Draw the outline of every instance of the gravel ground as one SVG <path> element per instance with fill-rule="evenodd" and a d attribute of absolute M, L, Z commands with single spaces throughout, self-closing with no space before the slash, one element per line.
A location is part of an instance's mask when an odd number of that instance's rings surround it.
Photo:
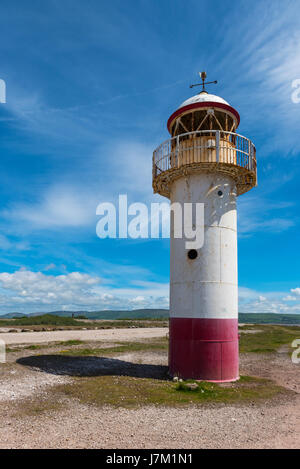
<path fill-rule="evenodd" d="M 64 384 L 69 382 L 68 378 L 59 376 L 51 375 L 39 375 L 36 373 L 32 373 L 25 377 L 24 376 L 20 379 L 17 372 L 11 371 L 14 379 L 10 380 L 6 380 L 5 384 L 1 383 L 1 388 L 0 401 L 5 401 L 18 400 L 35 395 L 40 392 L 42 392 L 46 388 L 60 384 Z"/>
<path fill-rule="evenodd" d="M 299 430 L 299 398 L 296 404 L 275 406 L 234 406 L 202 408 L 193 407 L 185 408 L 165 408 L 147 407 L 135 410 L 106 408 L 99 409 L 91 406 L 86 406 L 73 402 L 66 403 L 64 410 L 58 413 L 49 411 L 47 416 L 33 416 L 16 419 L 2 414 L 2 423 L 0 431 L 0 448 L 295 448 L 299 447 L 299 437 L 296 433 L 296 424 Z"/>
<path fill-rule="evenodd" d="M 71 383 L 74 378 L 71 373 L 53 374 L 50 370 L 34 367 L 36 352 L 24 350 L 8 354 L 8 363 L 0 366 L 0 448 L 212 448 L 300 448 L 300 392 L 299 365 L 294 365 L 283 347 L 277 354 L 241 354 L 241 374 L 246 374 L 270 378 L 279 384 L 295 392 L 294 396 L 278 397 L 269 402 L 227 405 L 194 406 L 172 408 L 149 406 L 130 409 L 85 405 L 74 399 L 63 397 L 58 398 L 59 408 L 48 408 L 42 412 L 33 412 L 29 402 L 51 403 L 52 387 L 58 384 Z M 122 330 L 76 331 L 73 337 L 65 334 L 73 331 L 58 331 L 64 336 L 57 338 L 57 332 L 32 334 L 47 337 L 50 333 L 54 341 L 80 337 L 78 333 L 90 334 L 95 341 L 95 333 L 100 334 L 101 340 L 111 341 L 126 340 L 138 340 L 145 337 L 155 337 L 165 335 L 166 329 L 124 329 Z M 167 353 L 152 351 L 144 352 L 116 353 L 113 358 L 127 363 L 128 368 L 134 363 L 165 366 L 167 362 Z M 48 349 L 44 349 L 37 354 L 54 354 L 56 349 L 53 345 Z M 21 360 L 16 363 L 16 358 L 23 358 L 24 367 Z M 103 360 L 109 366 L 110 360 Z M 26 338 L 31 333 L 23 333 Z M 30 355 L 33 359 L 30 366 Z M 91 367 L 94 362 L 91 356 Z"/>
<path fill-rule="evenodd" d="M 38 332 L 30 332 L 4 333 L 0 334 L 0 338 L 8 345 L 17 344 L 35 344 L 59 341 L 74 340 L 90 341 L 111 340 L 128 341 L 165 336 L 168 332 L 168 328 L 131 328 L 129 329 L 113 329 L 91 330 L 70 330 L 60 331 Z"/>

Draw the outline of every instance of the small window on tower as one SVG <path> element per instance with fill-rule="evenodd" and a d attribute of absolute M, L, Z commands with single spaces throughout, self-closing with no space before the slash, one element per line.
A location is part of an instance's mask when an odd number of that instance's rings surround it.
<path fill-rule="evenodd" d="M 187 256 L 188 254 L 188 258 L 192 260 L 196 259 L 198 255 L 197 250 L 193 249 L 191 249 L 190 251 L 189 249 Z"/>

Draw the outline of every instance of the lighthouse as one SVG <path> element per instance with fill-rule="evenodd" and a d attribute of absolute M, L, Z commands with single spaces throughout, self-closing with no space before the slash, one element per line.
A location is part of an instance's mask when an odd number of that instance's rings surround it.
<path fill-rule="evenodd" d="M 256 185 L 257 178 L 255 146 L 249 139 L 237 133 L 240 117 L 236 109 L 221 97 L 208 93 L 206 89 L 206 72 L 200 74 L 202 82 L 191 86 L 202 86 L 201 92 L 183 102 L 169 118 L 167 123 L 170 139 L 162 143 L 153 153 L 153 191 L 170 199 L 171 204 L 181 204 L 184 210 L 185 204 L 203 204 L 204 215 L 202 220 L 204 239 L 202 247 L 197 249 L 188 249 L 185 237 L 177 237 L 174 232 L 174 224 L 171 219 L 170 238 L 170 274 L 169 371 L 171 375 L 187 379 L 196 379 L 217 382 L 236 381 L 239 377 L 238 313 L 237 238 L 237 215 L 236 200 L 238 196 L 247 192 Z"/>

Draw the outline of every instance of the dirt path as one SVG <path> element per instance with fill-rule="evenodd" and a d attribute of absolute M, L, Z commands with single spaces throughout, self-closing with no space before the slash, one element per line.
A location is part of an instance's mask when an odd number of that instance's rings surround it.
<path fill-rule="evenodd" d="M 94 341 L 108 340 L 115 341 L 132 341 L 149 338 L 153 338 L 165 336 L 168 332 L 168 328 L 132 328 L 128 329 L 112 329 L 90 330 L 70 330 L 60 331 L 38 332 L 0 333 L 0 339 L 4 341 L 7 345 L 18 344 L 34 344 L 71 340 Z"/>

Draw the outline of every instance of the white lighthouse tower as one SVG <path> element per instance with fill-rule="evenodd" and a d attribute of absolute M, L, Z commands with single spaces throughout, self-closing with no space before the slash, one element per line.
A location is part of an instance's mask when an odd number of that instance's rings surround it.
<path fill-rule="evenodd" d="M 239 378 L 238 357 L 238 293 L 237 270 L 237 222 L 236 197 L 246 192 L 256 185 L 256 154 L 254 145 L 250 140 L 236 133 L 240 118 L 238 112 L 222 98 L 208 93 L 205 89 L 206 73 L 201 72 L 202 91 L 184 102 L 170 117 L 167 124 L 171 137 L 153 152 L 153 191 L 169 198 L 172 203 L 204 203 L 204 245 L 199 249 L 186 250 L 186 239 L 175 237 L 172 222 L 170 241 L 170 325 L 169 366 L 170 374 L 185 378 L 192 378 L 218 382 L 233 381 Z"/>

